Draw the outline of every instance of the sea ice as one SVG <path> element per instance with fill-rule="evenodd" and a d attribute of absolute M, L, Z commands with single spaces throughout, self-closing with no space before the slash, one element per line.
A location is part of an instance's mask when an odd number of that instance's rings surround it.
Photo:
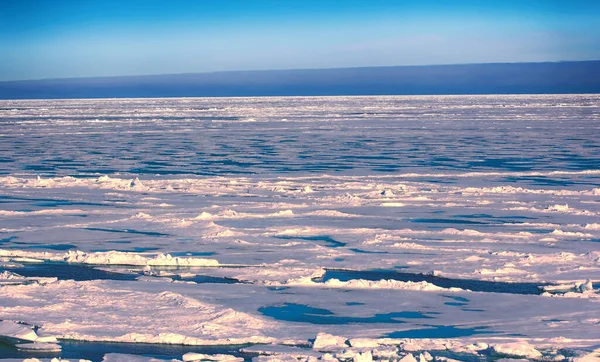
<path fill-rule="evenodd" d="M 501 95 L 491 96 L 226 98 L 93 100 L 0 101 L 0 121 L 2 125 L 0 192 L 0 318 L 15 328 L 13 320 L 37 325 L 39 333 L 81 340 L 199 344 L 266 343 L 307 345 L 314 336 L 316 345 L 334 343 L 334 355 L 311 350 L 305 359 L 333 359 L 336 353 L 348 353 L 349 358 L 403 358 L 407 352 L 420 361 L 437 350 L 484 355 L 484 345 L 499 352 L 523 340 L 550 360 L 549 349 L 593 350 L 598 344 L 600 261 L 600 202 L 600 148 L 597 133 L 600 99 L 597 95 Z M 41 274 L 55 265 L 70 264 L 134 275 L 130 281 L 72 281 L 69 274 L 46 279 Z M 429 282 L 405 282 L 386 277 L 368 280 L 359 273 L 395 272 L 442 277 Z M 435 286 L 435 280 L 489 281 L 487 292 Z M 319 279 L 333 270 L 355 271 L 358 276 L 346 281 Z M 384 338 L 389 335 L 424 336 L 459 334 L 457 338 Z M 292 304 L 299 310 L 278 308 L 283 315 L 265 316 L 259 311 Z M 533 286 L 526 296 L 517 294 L 518 282 Z M 513 282 L 499 294 L 489 292 L 501 282 Z M 282 353 L 261 359 L 283 360 L 295 358 Z M 536 296 L 537 286 L 544 286 L 546 293 Z M 212 283 L 227 277 L 228 284 Z"/>

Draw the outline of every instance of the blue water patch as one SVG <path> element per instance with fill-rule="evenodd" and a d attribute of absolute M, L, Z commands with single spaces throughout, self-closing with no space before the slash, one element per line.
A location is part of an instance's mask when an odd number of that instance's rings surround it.
<path fill-rule="evenodd" d="M 466 298 L 461 297 L 457 297 L 450 295 L 443 295 L 444 298 L 447 298 L 452 300 L 452 302 L 444 302 L 444 306 L 445 305 L 452 307 L 463 307 L 469 305 L 469 300 Z"/>
<path fill-rule="evenodd" d="M 60 357 L 64 359 L 86 359 L 95 362 L 101 362 L 105 354 L 114 353 L 128 354 L 167 360 L 175 359 L 179 360 L 185 353 L 222 354 L 235 355 L 233 356 L 244 358 L 244 361 L 251 361 L 252 357 L 258 355 L 253 353 L 241 353 L 240 349 L 251 346 L 250 344 L 238 345 L 196 346 L 165 344 L 133 343 L 99 342 L 84 342 L 69 340 L 59 340 L 63 351 L 57 352 L 41 352 L 21 351 L 17 350 L 14 346 L 0 343 L 0 355 L 4 358 L 31 358 L 33 354 L 37 358 L 51 358 Z"/>
<path fill-rule="evenodd" d="M 45 201 L 41 201 L 32 203 L 33 206 L 42 207 L 49 207 L 70 206 L 109 206 L 106 204 L 101 203 L 85 202 L 78 201 L 62 200 L 47 200 Z"/>
<path fill-rule="evenodd" d="M 512 224 L 523 223 L 519 220 L 538 220 L 534 217 L 520 216 L 514 216 L 510 215 L 506 216 L 495 216 L 487 214 L 463 214 L 459 215 L 452 215 L 456 218 L 467 219 L 482 219 L 486 220 L 488 224 L 504 224 L 508 223 Z"/>
<path fill-rule="evenodd" d="M 397 312 L 382 314 L 376 314 L 370 317 L 353 317 L 337 316 L 329 310 L 321 308 L 312 307 L 302 304 L 290 303 L 286 303 L 282 305 L 267 306 L 257 309 L 261 314 L 278 320 L 294 322 L 328 325 L 340 325 L 360 323 L 390 323 L 394 324 L 401 323 L 406 323 L 400 319 L 428 319 L 432 318 L 424 313 L 412 311 Z"/>
<path fill-rule="evenodd" d="M 347 249 L 356 253 L 369 254 L 389 254 L 388 252 L 382 251 L 371 251 L 355 248 L 353 248 Z"/>
<path fill-rule="evenodd" d="M 487 225 L 491 223 L 487 222 L 483 222 L 470 220 L 456 219 L 452 219 L 430 218 L 415 218 L 413 219 L 408 219 L 409 222 L 418 223 L 444 224 L 456 224 L 479 225 Z"/>
<path fill-rule="evenodd" d="M 542 319 L 543 322 L 554 322 L 552 323 L 564 322 L 565 320 L 558 319 L 554 318 L 550 319 Z"/>
<path fill-rule="evenodd" d="M 493 334 L 496 332 L 489 331 L 487 327 L 460 328 L 455 326 L 437 326 L 427 325 L 428 328 L 399 331 L 390 333 L 384 336 L 388 338 L 455 338 L 472 336 L 482 334 Z"/>
<path fill-rule="evenodd" d="M 25 263 L 22 267 L 14 268 L 3 267 L 0 271 L 6 269 L 26 277 L 55 277 L 61 280 L 90 281 L 91 280 L 135 280 L 138 275 L 117 273 L 97 269 L 87 265 L 60 263 L 47 262 L 45 263 Z"/>
<path fill-rule="evenodd" d="M 158 232 L 146 231 L 142 231 L 131 229 L 117 229 L 101 228 L 91 227 L 82 228 L 85 230 L 96 231 L 100 231 L 113 233 L 117 233 L 136 234 L 155 237 L 169 236 L 169 234 L 162 233 Z"/>
<path fill-rule="evenodd" d="M 50 244 L 46 245 L 40 244 L 42 245 L 31 245 L 27 248 L 34 249 L 46 249 L 59 251 L 63 251 L 78 248 L 74 245 L 70 244 Z"/>
<path fill-rule="evenodd" d="M 383 279 L 388 279 L 406 282 L 419 282 L 424 281 L 446 288 L 456 288 L 467 289 L 472 291 L 515 294 L 534 295 L 539 295 L 543 293 L 542 287 L 548 284 L 496 282 L 466 279 L 453 279 L 427 275 L 402 272 L 395 270 L 367 270 L 361 271 L 337 269 L 327 269 L 323 277 L 316 281 L 325 282 L 331 279 L 337 279 L 341 281 L 348 281 L 354 279 L 362 279 L 376 281 Z"/>
<path fill-rule="evenodd" d="M 326 246 L 333 248 L 342 247 L 348 244 L 347 243 L 341 242 L 336 240 L 329 236 L 325 235 L 308 236 L 286 235 L 275 235 L 274 238 L 286 240 L 293 240 L 316 241 L 321 241 L 326 243 Z"/>
<path fill-rule="evenodd" d="M 17 237 L 19 236 L 12 235 L 12 236 L 5 238 L 0 239 L 0 244 L 5 243 L 11 242 L 12 241 L 19 238 Z"/>
<path fill-rule="evenodd" d="M 523 183 L 527 185 L 538 186 L 556 186 L 565 187 L 580 184 L 582 183 L 570 180 L 558 179 L 553 179 L 548 177 L 540 176 L 509 176 L 504 178 L 504 181 L 511 183 Z"/>
<path fill-rule="evenodd" d="M 54 166 L 47 165 L 33 164 L 31 165 L 25 165 L 23 168 L 23 170 L 34 171 L 53 171 L 55 170 Z M 45 173 L 43 174 L 54 175 L 54 173 L 49 172 L 51 173 Z"/>
<path fill-rule="evenodd" d="M 196 275 L 192 277 L 187 277 L 175 276 L 171 278 L 175 280 L 187 281 L 191 281 L 195 282 L 199 284 L 247 284 L 239 280 L 232 278 L 223 277 L 219 277 L 200 275 Z"/>
<path fill-rule="evenodd" d="M 532 170 L 536 163 L 530 161 L 525 164 L 522 158 L 486 158 L 482 160 L 469 161 L 466 166 L 469 169 L 495 169 L 513 171 L 517 172 L 522 171 L 528 171 Z"/>
<path fill-rule="evenodd" d="M 453 301 L 444 302 L 444 305 L 458 307 L 463 307 L 468 305 L 469 300 L 466 298 L 458 296 L 443 295 L 443 297 L 447 298 L 452 300 Z"/>
<path fill-rule="evenodd" d="M 90 281 L 91 280 L 119 280 L 132 281 L 137 279 L 142 273 L 138 267 L 138 272 L 128 274 L 97 269 L 92 266 L 83 264 L 75 264 L 51 262 L 43 263 L 25 263 L 22 267 L 12 268 L 5 267 L 0 269 L 1 272 L 6 269 L 27 277 L 55 277 L 61 280 Z M 182 277 L 178 275 L 170 276 L 172 280 L 191 281 L 201 284 L 205 284 L 209 283 L 216 284 L 245 284 L 245 282 L 233 278 L 198 275 Z M 152 268 L 162 270 L 163 268 L 157 267 Z M 109 264 L 103 268 L 111 268 Z M 130 270 L 137 270 L 133 266 Z"/>
<path fill-rule="evenodd" d="M 366 303 L 356 302 L 346 302 L 346 305 L 351 306 L 358 306 L 363 305 Z"/>
<path fill-rule="evenodd" d="M 44 207 L 71 206 L 107 206 L 107 204 L 101 203 L 88 202 L 78 201 L 73 201 L 61 199 L 30 198 L 22 197 L 17 197 L 4 195 L 0 195 L 0 203 L 28 202 L 31 206 Z"/>
<path fill-rule="evenodd" d="M 463 297 L 457 296 L 443 295 L 443 297 L 454 300 L 454 301 L 462 303 L 468 303 L 469 301 L 469 299 Z"/>

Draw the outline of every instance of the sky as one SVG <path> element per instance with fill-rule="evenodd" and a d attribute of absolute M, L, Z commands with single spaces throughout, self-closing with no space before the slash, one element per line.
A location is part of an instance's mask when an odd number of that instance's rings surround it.
<path fill-rule="evenodd" d="M 154 0 L 0 0 L 0 81 L 29 79 L 186 73 L 237 70 L 293 69 L 503 62 L 526 62 L 600 59 L 600 0 L 388 0 Z"/>

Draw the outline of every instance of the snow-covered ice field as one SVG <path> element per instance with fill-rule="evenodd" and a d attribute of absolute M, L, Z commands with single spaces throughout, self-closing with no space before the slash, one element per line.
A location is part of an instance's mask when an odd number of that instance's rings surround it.
<path fill-rule="evenodd" d="M 515 357 L 533 360 L 599 360 L 600 352 L 600 95 L 492 95 L 476 96 L 217 98 L 0 101 L 0 361 L 21 361 L 24 357 L 130 361 L 157 359 L 290 361 L 305 360 L 448 360 L 481 361 Z"/>

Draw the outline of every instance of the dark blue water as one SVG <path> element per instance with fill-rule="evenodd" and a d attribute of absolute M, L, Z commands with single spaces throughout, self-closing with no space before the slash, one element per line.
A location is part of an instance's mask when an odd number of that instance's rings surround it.
<path fill-rule="evenodd" d="M 22 197 L 7 195 L 0 195 L 0 203 L 24 203 L 33 206 L 45 208 L 46 207 L 71 206 L 95 206 L 93 207 L 110 206 L 106 203 L 99 203 L 82 201 L 61 199 L 39 198 L 34 198 Z"/>
<path fill-rule="evenodd" d="M 30 249 L 46 249 L 50 250 L 63 251 L 78 248 L 74 245 L 70 244 L 49 244 L 43 245 L 31 245 L 27 247 Z"/>
<path fill-rule="evenodd" d="M 117 233 L 132 234 L 148 236 L 157 237 L 165 236 L 169 236 L 169 234 L 161 233 L 160 232 L 142 231 L 131 229 L 114 229 L 104 228 L 90 227 L 86 227 L 85 230 L 96 231 L 100 231 L 112 233 Z"/>
<path fill-rule="evenodd" d="M 349 248 L 348 250 L 352 251 L 356 253 L 363 254 L 389 254 L 388 252 L 382 251 L 371 251 L 355 248 Z"/>
<path fill-rule="evenodd" d="M 444 224 L 461 225 L 488 225 L 488 222 L 483 222 L 470 220 L 452 219 L 430 218 L 414 218 L 409 220 L 410 222 L 417 223 L 424 223 L 438 225 L 442 225 L 439 227 L 448 227 Z"/>
<path fill-rule="evenodd" d="M 141 271 L 137 273 L 127 274 L 102 270 L 83 264 L 74 264 L 50 262 L 44 263 L 27 263 L 20 267 L 12 268 L 4 267 L 0 267 L 0 273 L 4 270 L 8 270 L 27 277 L 55 277 L 61 280 L 74 280 L 79 281 L 102 280 L 121 280 L 132 281 L 142 275 Z M 172 280 L 191 281 L 201 284 L 208 284 L 212 283 L 225 284 L 235 284 L 246 283 L 233 278 L 198 275 L 182 277 L 178 275 L 169 276 Z M 104 266 L 105 269 L 111 266 Z"/>
<path fill-rule="evenodd" d="M 495 332 L 491 331 L 486 327 L 481 327 L 465 328 L 453 326 L 433 326 L 429 325 L 422 329 L 407 330 L 389 333 L 384 337 L 393 338 L 453 338 L 466 337 L 484 334 L 494 334 Z"/>
<path fill-rule="evenodd" d="M 346 281 L 354 279 L 362 279 L 376 281 L 383 279 L 388 279 L 409 282 L 419 282 L 424 281 L 446 288 L 459 288 L 479 292 L 505 293 L 514 294 L 527 294 L 538 295 L 543 293 L 542 287 L 547 284 L 529 283 L 518 283 L 498 282 L 464 279 L 452 279 L 420 274 L 407 273 L 394 270 L 367 270 L 363 271 L 349 270 L 328 269 L 319 281 L 324 282 L 331 279 L 337 279 L 342 281 Z"/>
<path fill-rule="evenodd" d="M 288 240 L 301 240 L 308 241 L 323 242 L 325 246 L 333 248 L 341 247 L 347 245 L 347 243 L 341 242 L 336 240 L 329 236 L 325 235 L 306 236 L 288 235 L 276 235 L 278 236 L 273 236 L 274 238 Z"/>
<path fill-rule="evenodd" d="M 351 306 L 357 306 L 364 305 L 364 303 L 358 302 L 346 302 L 346 305 Z"/>
<path fill-rule="evenodd" d="M 57 263 L 48 262 L 44 263 L 32 263 L 24 264 L 23 267 L 15 268 L 0 268 L 0 272 L 4 270 L 8 270 L 26 277 L 55 277 L 61 280 L 87 281 L 92 280 L 134 280 L 139 275 L 129 274 L 124 274 L 100 270 L 89 266 L 78 264 Z"/>
<path fill-rule="evenodd" d="M 219 277 L 200 275 L 196 275 L 191 277 L 182 277 L 178 276 L 172 277 L 174 280 L 191 281 L 195 282 L 199 284 L 211 284 L 209 283 L 216 284 L 245 284 L 247 283 L 233 278 Z"/>
<path fill-rule="evenodd" d="M 376 314 L 370 317 L 361 317 L 339 316 L 327 309 L 311 307 L 304 304 L 286 303 L 282 305 L 267 306 L 259 308 L 258 311 L 264 315 L 278 320 L 313 324 L 336 325 L 341 325 L 361 323 L 387 323 L 385 324 L 406 323 L 401 319 L 426 319 L 433 318 L 426 313 L 411 311 L 406 311 L 382 314 Z"/>
<path fill-rule="evenodd" d="M 130 343 L 92 342 L 82 342 L 66 340 L 62 340 L 59 344 L 63 347 L 61 352 L 25 352 L 17 350 L 14 346 L 0 343 L 0 357 L 5 358 L 56 358 L 87 359 L 93 362 L 101 362 L 105 354 L 114 353 L 130 354 L 167 360 L 176 359 L 180 360 L 183 355 L 189 352 L 209 354 L 228 354 L 243 358 L 248 362 L 257 354 L 241 353 L 240 349 L 250 345 L 207 346 L 192 346 L 160 344 Z"/>
<path fill-rule="evenodd" d="M 470 301 L 466 298 L 458 296 L 449 296 L 447 295 L 443 297 L 453 300 L 451 301 L 445 302 L 444 305 L 452 306 L 457 307 L 463 307 L 468 306 L 469 302 Z M 460 308 L 464 311 L 465 309 Z"/>
<path fill-rule="evenodd" d="M 12 241 L 18 239 L 18 236 L 13 235 L 8 237 L 2 238 L 0 240 L 0 244 L 5 243 L 11 242 Z"/>

